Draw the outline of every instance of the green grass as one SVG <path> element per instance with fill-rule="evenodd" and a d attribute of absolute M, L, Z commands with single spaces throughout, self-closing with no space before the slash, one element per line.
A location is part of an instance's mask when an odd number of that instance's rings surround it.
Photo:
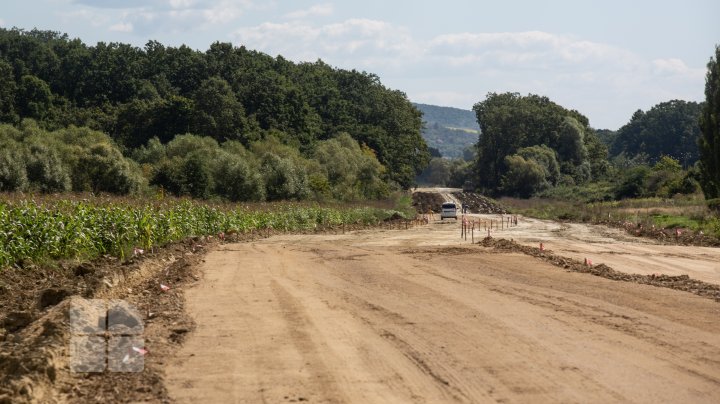
<path fill-rule="evenodd" d="M 516 213 L 541 219 L 596 223 L 619 222 L 641 223 L 646 226 L 653 226 L 670 229 L 677 228 L 687 229 L 720 238 L 720 218 L 708 209 L 702 198 L 683 197 L 671 199 L 651 198 L 629 199 L 617 201 L 586 203 L 580 201 L 542 198 L 523 199 L 507 198 L 501 199 L 501 203 Z"/>

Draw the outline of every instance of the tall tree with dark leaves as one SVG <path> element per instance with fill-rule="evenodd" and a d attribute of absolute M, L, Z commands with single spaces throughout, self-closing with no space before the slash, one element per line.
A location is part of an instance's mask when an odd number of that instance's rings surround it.
<path fill-rule="evenodd" d="M 700 153 L 701 186 L 707 199 L 720 198 L 720 46 L 716 46 L 715 55 L 708 64 L 705 92 L 706 99 L 699 122 L 702 134 L 699 141 Z"/>

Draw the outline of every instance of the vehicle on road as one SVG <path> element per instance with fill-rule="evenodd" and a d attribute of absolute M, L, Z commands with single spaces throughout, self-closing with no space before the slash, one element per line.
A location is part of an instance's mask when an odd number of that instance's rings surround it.
<path fill-rule="evenodd" d="M 442 220 L 446 218 L 453 218 L 457 220 L 457 207 L 455 203 L 451 202 L 446 202 L 442 204 L 441 208 L 441 212 L 440 216 Z"/>

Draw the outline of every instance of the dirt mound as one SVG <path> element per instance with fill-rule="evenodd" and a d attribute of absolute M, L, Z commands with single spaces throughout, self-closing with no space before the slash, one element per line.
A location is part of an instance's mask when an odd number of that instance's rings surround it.
<path fill-rule="evenodd" d="M 508 212 L 506 209 L 495 202 L 479 194 L 472 192 L 455 192 L 451 194 L 460 201 L 460 202 L 468 207 L 470 213 L 489 214 L 507 214 Z"/>
<path fill-rule="evenodd" d="M 412 204 L 415 208 L 417 212 L 423 214 L 428 213 L 428 209 L 435 213 L 440 213 L 442 205 L 445 201 L 441 194 L 434 192 L 414 192 L 412 195 Z"/>
<path fill-rule="evenodd" d="M 0 305 L 0 402 L 68 402 L 162 401 L 168 398 L 161 379 L 163 359 L 171 354 L 194 323 L 183 312 L 184 298 L 177 288 L 200 278 L 191 270 L 201 261 L 205 251 L 218 239 L 203 238 L 188 239 L 154 253 L 148 252 L 122 263 L 108 257 L 74 266 L 66 265 L 53 269 L 34 268 L 23 276 L 14 269 L 6 269 L 0 276 L 8 294 L 1 294 Z M 121 299 L 139 309 L 144 328 L 142 335 L 149 351 L 144 359 L 144 370 L 139 373 L 73 373 L 69 366 L 71 332 L 70 301 L 80 297 L 105 300 Z M 41 277 L 44 270 L 47 280 Z M 170 287 L 163 290 L 161 284 Z"/>
<path fill-rule="evenodd" d="M 607 221 L 599 223 L 610 226 L 624 229 L 630 234 L 640 237 L 648 237 L 669 244 L 690 245 L 699 246 L 720 247 L 720 239 L 705 234 L 701 231 L 699 232 L 683 228 L 662 228 L 652 225 L 648 226 L 625 221 Z"/>
<path fill-rule="evenodd" d="M 619 272 L 604 264 L 594 265 L 588 265 L 581 261 L 556 255 L 549 251 L 519 244 L 511 240 L 487 237 L 477 243 L 485 247 L 492 247 L 500 251 L 518 252 L 538 258 L 568 270 L 576 272 L 587 273 L 609 279 L 619 281 L 638 283 L 684 291 L 693 293 L 697 295 L 710 298 L 720 302 L 720 285 L 711 284 L 693 279 L 687 275 L 673 276 L 658 274 L 644 275 Z"/>

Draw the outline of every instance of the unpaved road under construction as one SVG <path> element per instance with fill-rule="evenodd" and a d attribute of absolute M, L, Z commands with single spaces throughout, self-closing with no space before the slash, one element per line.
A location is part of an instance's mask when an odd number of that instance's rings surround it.
<path fill-rule="evenodd" d="M 681 291 L 610 280 L 586 274 L 566 271 L 526 255 L 500 253 L 460 240 L 457 222 L 440 221 L 406 230 L 370 230 L 348 234 L 278 236 L 248 243 L 228 244 L 207 255 L 201 281 L 186 291 L 187 307 L 197 325 L 168 367 L 166 381 L 172 399 L 182 403 L 217 402 L 255 403 L 308 402 L 314 403 L 577 402 L 717 402 L 720 392 L 720 302 Z M 521 220 L 519 227 L 494 236 L 534 243 L 544 239 L 548 246 L 582 256 L 593 251 L 560 225 Z M 593 261 L 600 262 L 614 251 L 625 255 L 611 266 L 620 271 L 624 261 L 653 272 L 663 272 L 664 264 L 658 261 L 652 245 L 584 228 L 588 238 L 602 237 L 608 252 Z M 707 262 L 716 251 L 680 246 L 675 254 L 698 254 L 697 262 Z M 628 245 L 623 251 L 613 247 L 612 243 Z M 564 246 L 551 240 L 567 240 Z"/>

